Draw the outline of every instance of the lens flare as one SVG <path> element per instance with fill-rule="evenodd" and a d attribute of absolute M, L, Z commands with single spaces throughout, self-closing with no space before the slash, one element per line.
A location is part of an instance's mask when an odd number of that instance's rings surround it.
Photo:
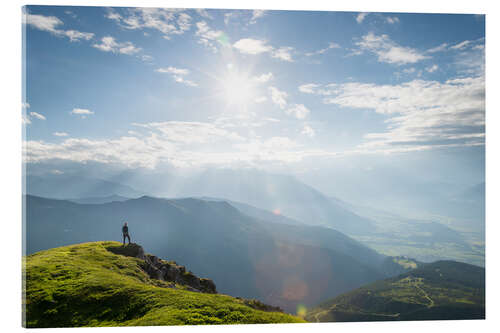
<path fill-rule="evenodd" d="M 297 316 L 302 317 L 302 318 L 305 317 L 306 313 L 307 313 L 307 309 L 305 305 L 301 304 L 299 304 L 298 303 L 296 312 Z"/>

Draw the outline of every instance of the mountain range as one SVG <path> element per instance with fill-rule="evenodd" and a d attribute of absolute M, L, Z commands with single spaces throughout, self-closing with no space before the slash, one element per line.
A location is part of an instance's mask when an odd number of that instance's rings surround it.
<path fill-rule="evenodd" d="M 181 262 L 187 263 L 196 274 L 213 278 L 221 292 L 240 297 L 255 298 L 272 305 L 280 306 L 287 311 L 294 312 L 298 304 L 312 305 L 333 296 L 386 276 L 382 267 L 386 257 L 334 229 L 317 226 L 289 225 L 261 220 L 244 214 L 226 202 L 190 198 L 180 199 L 163 199 L 144 196 L 137 199 L 99 204 L 79 204 L 71 201 L 50 199 L 28 195 L 25 200 L 26 214 L 26 249 L 28 254 L 55 247 L 84 242 L 106 240 L 120 240 L 122 222 L 128 221 L 132 239 L 144 245 L 147 251 Z"/>
<path fill-rule="evenodd" d="M 94 178 L 89 175 L 64 174 L 60 175 L 32 176 L 28 175 L 26 193 L 84 203 L 105 203 L 139 197 L 146 193 L 159 197 L 197 197 L 203 199 L 228 202 L 246 215 L 263 220 L 294 225 L 319 225 L 337 230 L 387 255 L 394 256 L 404 255 L 428 262 L 438 260 L 456 260 L 478 265 L 484 265 L 484 183 L 465 190 L 458 190 L 458 186 L 439 185 L 431 192 L 423 190 L 433 188 L 423 185 L 416 191 L 412 186 L 408 194 L 418 192 L 420 197 L 415 200 L 415 209 L 423 212 L 421 196 L 428 194 L 424 201 L 431 202 L 433 207 L 439 207 L 449 211 L 451 215 L 427 214 L 423 217 L 403 216 L 395 208 L 399 199 L 388 198 L 375 207 L 350 203 L 335 197 L 327 196 L 292 176 L 275 174 L 249 169 L 210 169 L 198 174 L 181 177 L 172 173 L 132 172 L 119 173 L 113 176 L 106 174 L 106 181 Z"/>
<path fill-rule="evenodd" d="M 337 204 L 313 188 L 298 181 L 293 177 L 266 173 L 255 170 L 227 170 L 207 170 L 199 175 L 188 178 L 179 183 L 147 194 L 162 197 L 206 197 L 221 198 L 250 205 L 255 207 L 273 212 L 299 221 L 303 224 L 328 226 L 350 235 L 357 234 L 367 234 L 375 227 L 370 220 L 362 217 Z M 78 176 L 50 175 L 46 177 L 34 176 L 27 176 L 26 193 L 38 196 L 61 199 L 88 199 L 94 197 L 105 197 L 115 195 L 133 198 L 146 194 L 127 185 L 120 183 Z M 155 183 L 155 179 L 151 179 L 150 183 Z"/>

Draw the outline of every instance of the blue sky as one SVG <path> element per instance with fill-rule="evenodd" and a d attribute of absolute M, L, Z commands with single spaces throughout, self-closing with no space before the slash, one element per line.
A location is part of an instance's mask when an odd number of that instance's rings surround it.
<path fill-rule="evenodd" d="M 57 165 L 71 163 L 75 169 L 91 163 L 128 169 L 144 168 L 156 170 L 164 168 L 183 170 L 210 167 L 251 167 L 299 175 L 326 191 L 332 170 L 359 172 L 401 169 L 410 178 L 473 184 L 484 180 L 484 45 L 484 16 L 475 15 L 229 10 L 181 10 L 124 8 L 27 6 L 23 20 L 26 34 L 26 93 L 23 111 L 26 129 L 25 162 L 38 165 L 49 164 L 55 174 L 64 171 Z"/>

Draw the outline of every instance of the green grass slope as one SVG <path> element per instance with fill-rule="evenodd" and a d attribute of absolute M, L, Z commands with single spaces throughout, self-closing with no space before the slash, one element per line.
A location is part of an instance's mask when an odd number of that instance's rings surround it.
<path fill-rule="evenodd" d="M 118 254 L 121 243 L 115 242 L 92 242 L 56 248 L 38 252 L 23 258 L 25 270 L 25 327 L 120 326 L 222 324 L 275 323 L 294 323 L 305 322 L 300 318 L 279 312 L 271 312 L 258 310 L 260 303 L 220 294 L 212 294 L 189 291 L 185 286 L 150 278 L 141 268 L 142 259 Z"/>
<path fill-rule="evenodd" d="M 350 321 L 379 321 L 402 320 L 442 320 L 485 319 L 485 268 L 452 261 L 439 261 L 431 264 L 424 264 L 415 269 L 396 277 L 375 282 L 339 296 L 308 312 L 304 319 L 314 322 Z"/>

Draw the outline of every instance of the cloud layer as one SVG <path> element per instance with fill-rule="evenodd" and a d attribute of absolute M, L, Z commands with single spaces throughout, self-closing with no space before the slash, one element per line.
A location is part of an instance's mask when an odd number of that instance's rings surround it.
<path fill-rule="evenodd" d="M 182 10 L 176 9 L 152 8 L 128 8 L 119 13 L 115 10 L 110 10 L 106 17 L 115 21 L 121 26 L 127 29 L 134 30 L 150 29 L 160 32 L 165 39 L 170 39 L 172 35 L 180 35 L 190 30 L 192 17 Z"/>
<path fill-rule="evenodd" d="M 366 142 L 362 147 L 384 149 L 388 151 L 396 147 L 405 147 L 411 150 L 419 148 L 426 149 L 435 146 L 461 146 L 484 145 L 485 107 L 485 95 L 484 76 L 465 78 L 451 79 L 444 82 L 415 80 L 398 85 L 381 85 L 355 82 L 351 83 L 322 85 L 316 84 L 307 84 L 299 87 L 300 92 L 322 96 L 323 103 L 336 105 L 342 108 L 372 110 L 387 117 L 387 131 L 379 133 L 369 133 L 365 135 Z"/>
<path fill-rule="evenodd" d="M 288 137 L 276 136 L 267 138 L 251 137 L 245 137 L 233 131 L 228 130 L 214 123 L 169 121 L 170 122 L 142 123 L 133 124 L 138 130 L 116 139 L 94 140 L 82 138 L 68 138 L 58 144 L 32 140 L 24 142 L 23 147 L 24 163 L 37 163 L 55 161 L 68 161 L 80 163 L 96 162 L 106 164 L 118 165 L 133 168 L 139 167 L 152 169 L 161 164 L 166 164 L 177 167 L 196 167 L 214 165 L 229 165 L 242 164 L 254 166 L 260 166 L 263 162 L 270 163 L 289 163 L 298 162 L 306 158 L 316 156 L 334 156 L 334 153 L 316 149 L 307 149 Z M 311 132 L 306 127 L 304 135 L 311 136 Z"/>

